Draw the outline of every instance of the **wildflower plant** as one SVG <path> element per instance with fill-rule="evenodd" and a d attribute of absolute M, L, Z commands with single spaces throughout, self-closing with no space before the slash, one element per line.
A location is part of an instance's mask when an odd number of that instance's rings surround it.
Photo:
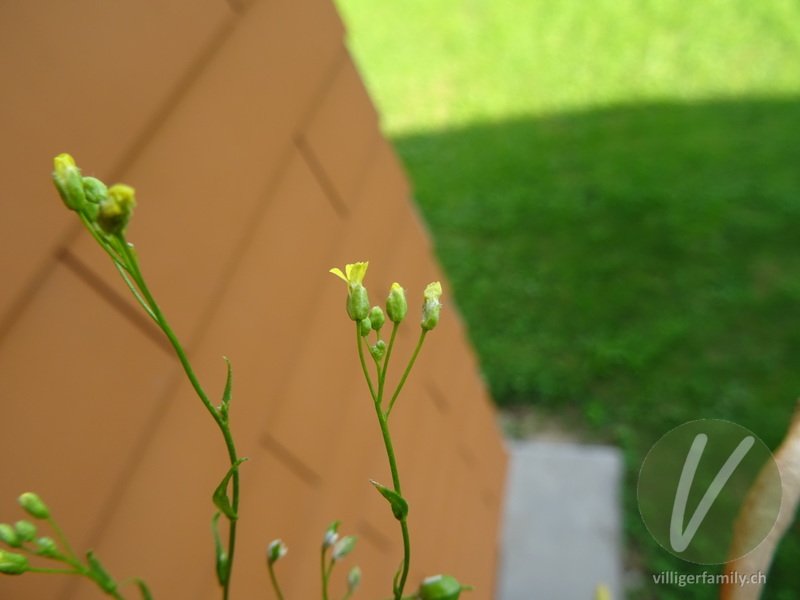
<path fill-rule="evenodd" d="M 238 455 L 230 426 L 230 406 L 232 398 L 232 371 L 230 362 L 226 359 L 227 374 L 223 394 L 218 404 L 212 402 L 196 376 L 181 344 L 149 289 L 143 276 L 135 248 L 127 241 L 125 233 L 136 205 L 134 189 L 122 183 L 108 187 L 99 179 L 83 176 L 71 155 L 61 154 L 54 159 L 53 181 L 66 207 L 75 213 L 92 236 L 109 257 L 133 296 L 170 342 L 197 396 L 218 427 L 230 464 L 210 496 L 215 510 L 211 519 L 217 580 L 224 600 L 228 599 L 236 546 L 240 490 L 240 466 L 247 459 Z M 402 493 L 400 477 L 389 427 L 391 413 L 417 358 L 427 334 L 436 327 L 440 316 L 442 288 L 439 282 L 430 283 L 424 291 L 418 342 L 395 388 L 390 392 L 385 384 L 398 329 L 405 320 L 408 312 L 405 290 L 397 283 L 392 284 L 384 308 L 370 305 L 364 281 L 369 262 L 347 264 L 343 273 L 338 267 L 330 270 L 347 283 L 346 313 L 354 323 L 357 352 L 381 433 L 392 477 L 390 487 L 371 480 L 376 490 L 387 500 L 393 518 L 398 522 L 403 543 L 403 556 L 392 582 L 391 594 L 392 600 L 457 600 L 462 590 L 469 589 L 450 575 L 437 575 L 424 580 L 414 594 L 404 595 L 412 556 L 408 522 L 409 506 Z M 0 522 L 0 540 L 9 550 L 0 548 L 0 574 L 19 575 L 30 572 L 78 575 L 90 579 L 106 594 L 118 600 L 125 600 L 122 589 L 134 585 L 144 600 L 154 598 L 145 582 L 135 577 L 116 582 L 91 549 L 80 556 L 75 552 L 46 504 L 35 493 L 27 492 L 18 497 L 21 507 L 33 521 L 21 520 L 12 525 Z M 339 536 L 337 520 L 324 532 L 320 552 L 321 599 L 329 600 L 329 583 L 334 567 L 355 548 L 356 536 Z M 266 565 L 269 578 L 278 600 L 284 599 L 274 566 L 289 550 L 282 540 L 276 539 L 266 547 Z M 358 589 L 361 579 L 361 570 L 356 566 L 347 574 L 346 600 Z M 392 323 L 388 341 L 381 335 L 387 320 Z M 53 536 L 41 535 L 39 530 L 43 525 L 52 530 Z"/>

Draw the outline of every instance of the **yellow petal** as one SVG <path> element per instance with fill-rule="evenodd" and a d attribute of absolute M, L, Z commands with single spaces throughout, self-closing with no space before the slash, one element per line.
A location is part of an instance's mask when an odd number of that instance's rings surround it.
<path fill-rule="evenodd" d="M 363 281 L 369 262 L 358 262 L 356 263 L 346 265 L 347 281 L 351 284 L 356 284 L 361 285 Z"/>
<path fill-rule="evenodd" d="M 438 301 L 442 294 L 442 287 L 439 281 L 428 284 L 424 292 L 424 299 L 428 301 Z"/>
<path fill-rule="evenodd" d="M 335 274 L 346 282 L 348 282 L 348 279 L 342 271 L 338 268 L 333 268 L 329 270 L 329 272 Z"/>

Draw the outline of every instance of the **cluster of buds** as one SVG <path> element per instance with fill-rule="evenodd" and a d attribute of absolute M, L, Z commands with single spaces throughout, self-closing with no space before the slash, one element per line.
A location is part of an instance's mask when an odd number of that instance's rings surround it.
<path fill-rule="evenodd" d="M 123 233 L 131 218 L 135 204 L 134 189 L 121 183 L 108 187 L 101 181 L 93 177 L 84 177 L 70 154 L 61 154 L 54 159 L 53 181 L 64 203 L 69 209 L 78 213 L 90 223 L 95 224 L 99 230 L 109 235 L 119 235 Z"/>
<path fill-rule="evenodd" d="M 370 307 L 367 290 L 362 283 L 369 263 L 365 261 L 346 265 L 344 273 L 341 269 L 334 268 L 329 271 L 345 281 L 348 286 L 348 295 L 346 299 L 346 308 L 348 316 L 354 321 L 359 322 L 360 332 L 365 336 L 372 330 L 379 332 L 385 322 L 386 316 L 393 323 L 398 324 L 404 320 L 407 314 L 407 303 L 405 291 L 397 282 L 393 283 L 385 304 L 385 312 L 378 306 Z M 434 328 L 438 324 L 441 302 L 442 288 L 440 282 L 433 282 L 426 287 L 423 297 L 422 315 L 420 323 L 423 330 L 428 331 Z M 382 350 L 378 348 L 373 350 L 373 355 Z"/>
<path fill-rule="evenodd" d="M 36 539 L 37 527 L 32 523 L 25 520 L 19 520 L 13 526 L 5 523 L 0 523 L 0 541 L 12 548 L 19 548 L 47 558 L 60 558 L 61 556 L 54 541 L 46 536 Z M 26 556 L 0 549 L 0 574 L 17 575 L 23 574 L 31 568 Z M 50 515 L 49 509 L 36 494 L 28 492 L 21 495 L 17 500 L 28 515 L 38 520 L 48 519 Z M 33 542 L 33 548 L 24 545 Z"/>

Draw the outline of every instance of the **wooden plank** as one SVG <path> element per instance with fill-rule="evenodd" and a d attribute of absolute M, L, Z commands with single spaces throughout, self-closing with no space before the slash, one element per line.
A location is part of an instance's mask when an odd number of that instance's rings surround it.
<path fill-rule="evenodd" d="M 35 491 L 42 495 L 77 548 L 92 547 L 126 481 L 127 471 L 138 463 L 138 450 L 158 419 L 158 408 L 177 365 L 151 341 L 63 265 L 59 264 L 6 336 L 0 348 L 0 398 L 3 404 L 5 430 L 0 439 L 0 452 L 4 457 L 0 509 L 4 521 L 24 518 L 15 501 L 20 492 Z M 20 597 L 11 595 L 12 578 L 0 578 L 0 597 Z M 48 598 L 71 582 L 66 578 L 53 578 Z"/>
<path fill-rule="evenodd" d="M 179 0 L 167 4 L 153 0 L 99 4 L 86 0 L 77 0 L 67 3 L 47 4 L 13 2 L 0 4 L 0 76 L 6 84 L 0 97 L 0 130 L 6 150 L 0 163 L 0 177 L 5 182 L 2 202 L 5 217 L 0 220 L 0 270 L 5 284 L 0 299 L 0 335 L 15 306 L 25 301 L 25 290 L 41 279 L 45 266 L 69 233 L 75 230 L 75 219 L 64 210 L 50 180 L 53 156 L 68 150 L 87 166 L 87 174 L 110 178 L 117 172 L 120 162 L 136 145 L 193 69 L 195 62 L 234 19 L 234 14 L 219 0 Z M 36 244 L 29 239 L 33 230 Z"/>
<path fill-rule="evenodd" d="M 303 140 L 319 164 L 332 193 L 345 209 L 352 209 L 357 186 L 379 139 L 378 117 L 351 58 L 345 53 L 334 78 L 321 96 L 315 109 L 308 122 L 303 128 Z"/>
<path fill-rule="evenodd" d="M 238 260 L 240 237 L 249 235 L 251 223 L 259 209 L 259 200 L 284 170 L 296 127 L 324 81 L 341 47 L 342 26 L 332 6 L 317 12 L 314 19 L 307 18 L 309 8 L 317 5 L 317 0 L 299 0 L 295 2 L 254 2 L 233 32 L 219 48 L 153 136 L 145 151 L 127 166 L 121 179 L 137 188 L 139 203 L 128 237 L 139 247 L 142 266 L 166 313 L 172 316 L 174 328 L 193 346 L 208 311 L 212 311 L 225 284 L 226 274 Z M 86 236 L 82 236 L 72 249 L 90 267 L 118 286 L 112 267 Z"/>

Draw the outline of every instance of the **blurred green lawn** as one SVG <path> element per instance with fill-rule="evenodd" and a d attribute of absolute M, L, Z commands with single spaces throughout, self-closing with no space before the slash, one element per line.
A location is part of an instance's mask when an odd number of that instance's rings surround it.
<path fill-rule="evenodd" d="M 773 449 L 780 441 L 800 389 L 800 83 L 800 3 L 787 0 L 561 0 L 410 0 L 395 3 L 337 0 L 350 31 L 350 46 L 383 116 L 384 127 L 403 159 L 496 401 L 504 406 L 527 405 L 578 419 L 593 437 L 621 445 L 628 461 L 627 525 L 631 546 L 649 570 L 712 571 L 677 560 L 657 546 L 643 528 L 634 499 L 636 475 L 645 452 L 670 428 L 697 418 L 725 418 L 750 428 Z M 796 524 L 781 547 L 764 598 L 787 600 L 800 594 L 794 566 L 800 562 L 800 525 Z M 719 592 L 710 586 L 675 588 L 645 586 L 633 598 L 715 598 Z"/>

